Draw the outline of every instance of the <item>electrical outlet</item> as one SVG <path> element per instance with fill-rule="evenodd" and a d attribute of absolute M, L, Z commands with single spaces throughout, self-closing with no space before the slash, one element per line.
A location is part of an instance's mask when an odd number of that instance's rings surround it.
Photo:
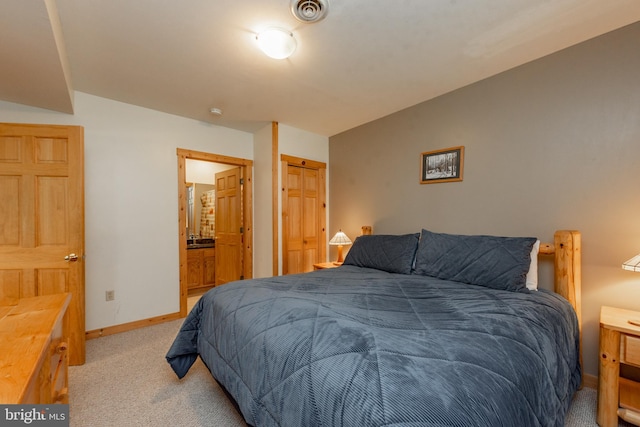
<path fill-rule="evenodd" d="M 105 300 L 108 301 L 113 301 L 115 298 L 115 291 L 113 290 L 108 290 L 110 291 L 106 291 L 105 296 Z"/>

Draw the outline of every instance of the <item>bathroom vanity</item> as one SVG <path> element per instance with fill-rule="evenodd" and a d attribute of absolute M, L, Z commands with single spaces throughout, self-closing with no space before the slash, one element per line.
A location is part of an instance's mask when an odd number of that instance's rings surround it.
<path fill-rule="evenodd" d="M 206 290 L 206 288 L 212 288 L 215 284 L 215 240 L 211 239 L 189 239 L 187 245 L 187 265 L 188 273 L 187 277 L 188 291 L 197 290 Z"/>

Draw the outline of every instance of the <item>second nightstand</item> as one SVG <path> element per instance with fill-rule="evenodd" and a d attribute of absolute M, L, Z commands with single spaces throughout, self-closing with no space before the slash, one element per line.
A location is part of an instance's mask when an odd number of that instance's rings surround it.
<path fill-rule="evenodd" d="M 341 263 L 337 264 L 334 262 L 327 262 L 323 263 L 317 263 L 313 265 L 314 269 L 314 270 L 318 270 L 332 268 L 336 268 L 343 264 Z"/>
<path fill-rule="evenodd" d="M 601 310 L 600 321 L 600 349 L 597 421 L 601 427 L 617 426 L 619 415 L 624 420 L 640 426 L 640 379 L 635 375 L 631 375 L 632 378 L 621 377 L 621 364 L 626 365 L 637 372 L 640 368 L 640 327 L 630 324 L 627 320 L 640 318 L 640 313 L 632 311 L 603 306 Z"/>

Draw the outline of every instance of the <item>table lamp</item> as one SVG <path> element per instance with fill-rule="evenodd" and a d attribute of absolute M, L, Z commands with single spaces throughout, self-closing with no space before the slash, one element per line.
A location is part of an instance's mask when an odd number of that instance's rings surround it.
<path fill-rule="evenodd" d="M 626 261 L 622 264 L 622 268 L 626 270 L 637 272 L 640 272 L 640 254 L 639 254 L 634 257 Z M 633 325 L 636 326 L 640 326 L 640 319 L 631 319 L 633 320 L 628 320 L 628 323 Z"/>
<path fill-rule="evenodd" d="M 344 245 L 348 245 L 352 244 L 352 242 L 345 233 L 343 233 L 340 229 L 329 242 L 329 245 L 337 246 L 338 252 L 338 256 L 337 261 L 334 262 L 335 265 L 340 265 L 344 262 L 342 250 Z"/>

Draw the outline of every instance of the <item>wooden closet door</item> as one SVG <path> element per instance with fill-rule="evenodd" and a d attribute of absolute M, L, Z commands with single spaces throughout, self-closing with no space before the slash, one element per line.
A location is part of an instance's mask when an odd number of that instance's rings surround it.
<path fill-rule="evenodd" d="M 69 352 L 70 364 L 77 365 L 85 362 L 85 298 L 84 275 L 84 192 L 83 169 L 83 128 L 75 126 L 29 125 L 21 124 L 0 124 L 0 303 L 14 305 L 21 298 L 68 292 L 72 295 L 69 311 L 70 333 Z"/>
<path fill-rule="evenodd" d="M 286 196 L 283 201 L 285 220 L 283 226 L 285 230 L 285 238 L 283 242 L 284 255 L 283 264 L 283 274 L 292 274 L 313 271 L 313 264 L 321 261 L 321 245 L 324 245 L 319 219 L 320 191 L 321 182 L 318 170 L 308 168 L 288 165 L 287 169 L 286 184 Z"/>

